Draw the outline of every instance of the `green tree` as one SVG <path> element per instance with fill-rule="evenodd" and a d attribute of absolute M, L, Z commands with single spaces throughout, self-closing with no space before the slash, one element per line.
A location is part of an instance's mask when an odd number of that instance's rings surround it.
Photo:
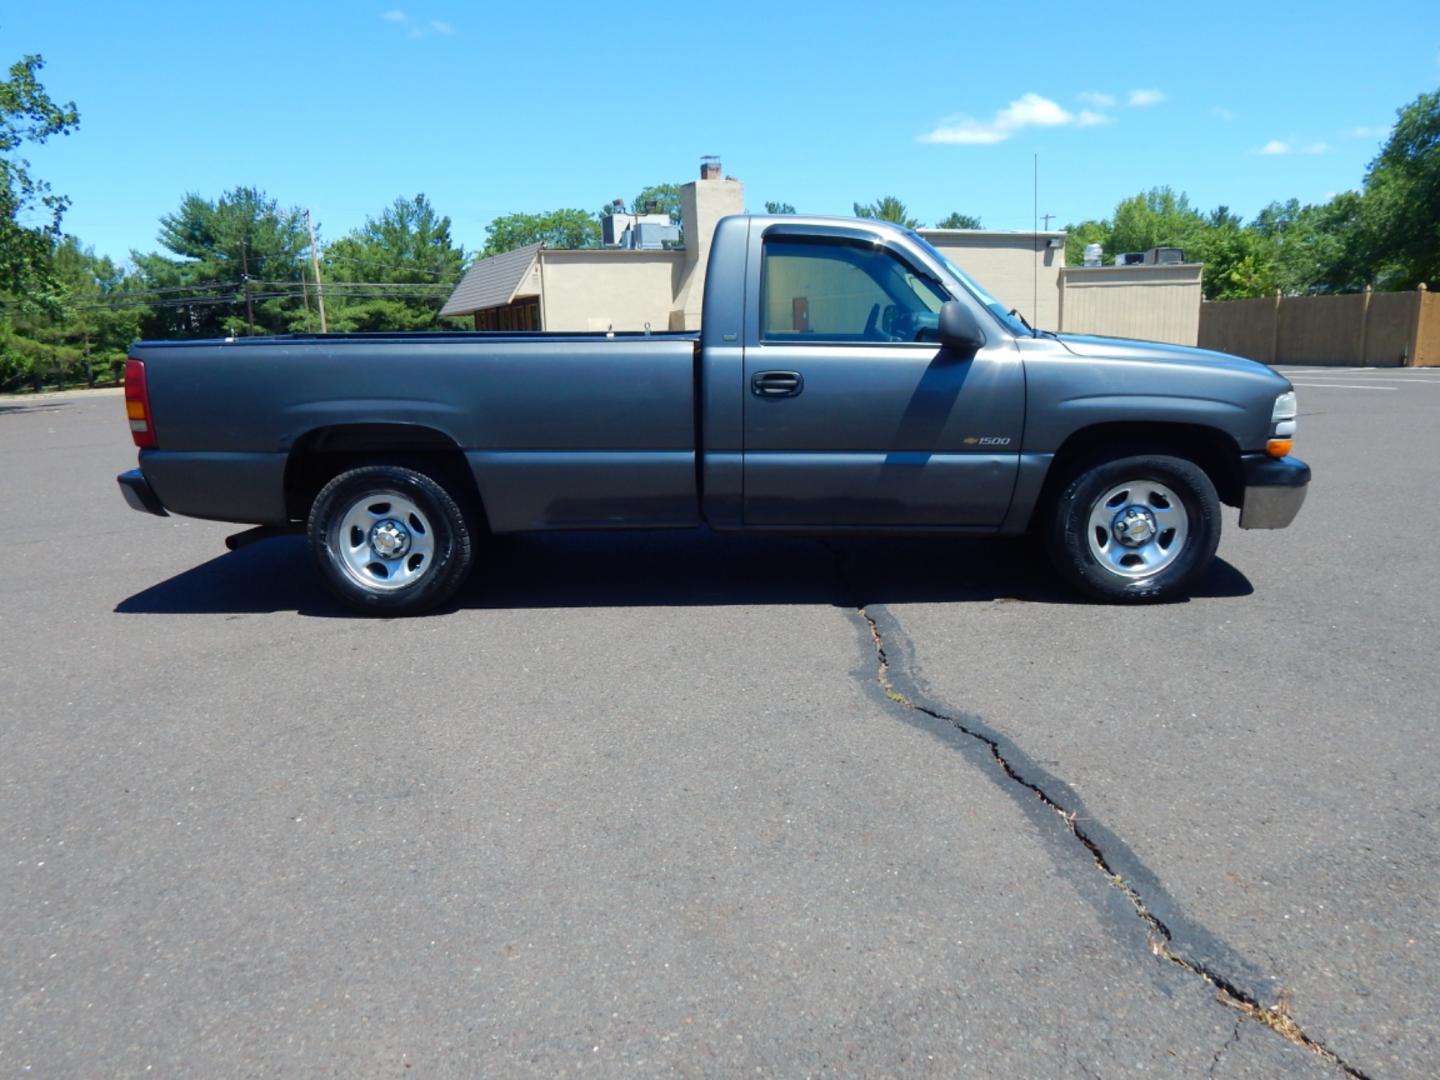
<path fill-rule="evenodd" d="M 130 344 L 137 336 L 144 306 L 143 298 L 137 294 L 134 278 L 107 258 L 98 257 L 76 239 L 67 235 L 54 247 L 45 271 L 55 283 L 56 302 L 50 306 L 16 305 L 7 324 L 0 327 L 0 388 L 13 389 L 25 384 L 91 382 L 118 377 Z"/>
<path fill-rule="evenodd" d="M 673 183 L 663 183 L 645 187 L 635 198 L 631 205 L 633 213 L 646 213 L 667 214 L 676 225 L 680 224 L 682 218 L 681 199 L 681 186 Z"/>
<path fill-rule="evenodd" d="M 248 332 L 252 318 L 256 332 L 281 333 L 303 324 L 302 268 L 310 241 L 300 208 L 283 209 L 260 189 L 238 186 L 212 201 L 193 193 L 186 196 L 177 212 L 161 216 L 159 241 L 172 255 L 131 253 L 144 282 L 157 299 L 141 325 L 146 336 L 169 337 L 217 336 Z"/>
<path fill-rule="evenodd" d="M 56 106 L 36 76 L 44 62 L 40 55 L 27 55 L 9 67 L 8 78 L 0 82 L 0 294 L 10 294 L 10 302 L 56 304 L 56 283 L 50 273 L 50 252 L 60 232 L 60 224 L 69 199 L 53 193 L 47 183 L 31 175 L 28 162 L 15 154 L 24 143 L 40 144 L 55 135 L 67 135 L 78 127 L 79 117 L 74 102 Z M 44 220 L 39 224 L 23 224 L 20 217 L 36 214 Z"/>
<path fill-rule="evenodd" d="M 1343 291 L 1346 286 L 1342 279 L 1350 275 L 1338 266 L 1349 258 L 1343 249 L 1348 240 L 1343 207 L 1304 205 L 1294 198 L 1283 202 L 1273 202 L 1261 210 L 1252 223 L 1249 231 L 1263 244 L 1263 252 L 1270 265 L 1269 291 L 1278 290 L 1287 296 L 1324 291 Z"/>
<path fill-rule="evenodd" d="M 1177 194 L 1168 186 L 1156 188 L 1121 201 L 1117 206 L 1112 221 L 1110 242 L 1115 253 L 1147 250 L 1159 246 L 1188 247 L 1205 228 L 1204 217 L 1192 206 L 1184 193 Z"/>
<path fill-rule="evenodd" d="M 1204 218 L 1203 226 L 1189 241 L 1186 257 L 1189 261 L 1200 261 L 1204 266 L 1202 284 L 1205 298 L 1215 300 L 1237 299 L 1269 294 L 1275 290 L 1275 265 L 1272 250 L 1254 228 L 1246 228 L 1241 218 L 1221 205 Z"/>
<path fill-rule="evenodd" d="M 1065 225 L 1066 239 L 1066 265 L 1079 266 L 1084 264 L 1084 248 L 1093 243 L 1099 243 L 1104 250 L 1102 254 L 1109 255 L 1111 224 L 1109 220 L 1095 220 L 1091 219 L 1075 224 Z"/>
<path fill-rule="evenodd" d="M 957 212 L 953 212 L 934 226 L 940 229 L 968 229 L 977 230 L 982 228 L 980 217 Z"/>
<path fill-rule="evenodd" d="M 1163 246 L 1181 247 L 1188 261 L 1204 263 L 1202 286 L 1207 299 L 1227 299 L 1261 295 L 1274 290 L 1275 272 L 1273 254 L 1254 229 L 1245 227 L 1238 216 L 1222 205 L 1206 216 L 1192 206 L 1187 196 L 1168 187 L 1158 187 L 1121 200 L 1111 218 L 1067 226 L 1066 256 L 1068 265 L 1082 265 L 1084 248 L 1093 242 L 1102 245 L 1103 261 L 1109 265 L 1117 255 Z"/>
<path fill-rule="evenodd" d="M 893 196 L 885 196 L 869 204 L 853 203 L 854 215 L 859 218 L 876 219 L 895 223 L 910 229 L 916 229 L 922 227 L 918 219 L 911 217 L 905 204 Z"/>
<path fill-rule="evenodd" d="M 796 213 L 795 207 L 788 202 L 768 201 L 764 204 L 766 213 L 780 215 L 792 215 Z"/>
<path fill-rule="evenodd" d="M 452 242 L 450 218 L 438 215 L 423 193 L 411 199 L 399 197 L 376 218 L 367 218 L 365 224 L 328 246 L 325 255 L 325 277 L 328 323 L 332 331 L 417 329 L 434 325 L 437 311 L 462 274 L 466 253 Z"/>
<path fill-rule="evenodd" d="M 597 217 L 584 210 L 574 209 L 561 209 L 540 213 L 513 213 L 495 218 L 486 226 L 487 240 L 483 255 L 488 257 L 535 243 L 542 243 L 551 248 L 572 249 L 597 247 L 600 243 L 600 225 Z"/>
<path fill-rule="evenodd" d="M 1422 94 L 1398 112 L 1397 123 L 1366 174 L 1363 204 L 1355 208 L 1355 225 L 1368 254 L 1371 276 L 1385 288 L 1410 289 L 1422 282 L 1440 284 L 1440 91 Z"/>

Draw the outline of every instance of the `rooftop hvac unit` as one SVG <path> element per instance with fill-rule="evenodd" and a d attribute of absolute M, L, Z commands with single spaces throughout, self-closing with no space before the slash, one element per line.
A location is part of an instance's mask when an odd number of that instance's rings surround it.
<path fill-rule="evenodd" d="M 602 246 L 627 248 L 660 246 L 658 240 L 654 245 L 639 242 L 638 229 L 668 228 L 677 230 L 674 239 L 678 239 L 678 229 L 667 214 L 648 213 L 632 214 L 618 212 L 601 216 Z"/>
<path fill-rule="evenodd" d="M 1145 263 L 1147 255 L 1143 252 L 1128 252 L 1115 255 L 1114 262 L 1114 266 L 1126 266 L 1141 265 Z"/>
<path fill-rule="evenodd" d="M 638 249 L 654 250 L 677 244 L 680 239 L 680 231 L 679 227 L 669 223 L 668 218 L 665 224 L 654 223 L 642 221 L 628 229 L 622 238 L 622 246 Z"/>
<path fill-rule="evenodd" d="M 1183 250 L 1178 247 L 1154 247 L 1145 253 L 1145 263 L 1155 265 L 1171 265 L 1183 263 L 1184 259 Z"/>

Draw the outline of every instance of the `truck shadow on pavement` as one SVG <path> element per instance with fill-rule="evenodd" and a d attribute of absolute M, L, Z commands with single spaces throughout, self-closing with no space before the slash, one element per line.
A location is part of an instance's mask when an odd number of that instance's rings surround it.
<path fill-rule="evenodd" d="M 57 412 L 70 406 L 71 401 L 58 401 L 51 399 L 32 400 L 18 399 L 12 399 L 8 400 L 0 399 L 0 416 L 7 415 L 19 415 L 38 412 Z"/>
<path fill-rule="evenodd" d="M 1007 601 L 1052 604 L 1086 603 L 1056 578 L 1039 544 L 1031 539 L 859 538 L 733 535 L 689 531 L 532 534 L 494 539 L 477 552 L 477 574 L 438 614 L 470 609 L 781 604 L 830 604 L 842 607 L 895 603 Z M 220 556 L 126 598 L 114 610 L 124 614 L 259 613 L 291 610 L 310 617 L 348 617 L 353 614 L 326 593 L 301 537 L 269 539 Z M 1254 592 L 1249 580 L 1233 566 L 1218 558 L 1193 592 L 1195 598 L 1241 597 Z"/>

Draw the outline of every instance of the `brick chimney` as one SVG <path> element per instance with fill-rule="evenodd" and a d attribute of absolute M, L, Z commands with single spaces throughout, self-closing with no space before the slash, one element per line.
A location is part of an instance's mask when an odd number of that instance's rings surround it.
<path fill-rule="evenodd" d="M 718 155 L 706 155 L 701 158 L 700 180 L 721 180 L 722 170 Z"/>

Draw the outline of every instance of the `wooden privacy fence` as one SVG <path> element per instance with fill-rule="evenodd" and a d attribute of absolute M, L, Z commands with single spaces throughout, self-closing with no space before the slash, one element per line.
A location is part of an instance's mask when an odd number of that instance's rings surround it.
<path fill-rule="evenodd" d="M 1358 294 L 1204 302 L 1200 309 L 1199 346 L 1266 362 L 1345 366 L 1440 366 L 1440 296 L 1431 295 L 1423 284 L 1416 291 L 1393 293 L 1366 292 Z"/>

